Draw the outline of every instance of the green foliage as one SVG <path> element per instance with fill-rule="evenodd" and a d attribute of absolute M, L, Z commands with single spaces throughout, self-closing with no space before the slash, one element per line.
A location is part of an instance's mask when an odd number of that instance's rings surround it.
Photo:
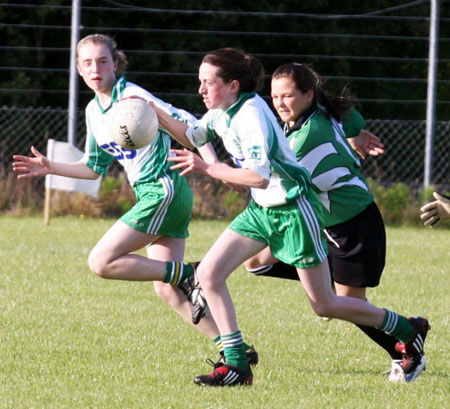
<path fill-rule="evenodd" d="M 425 203 L 433 199 L 432 193 L 437 190 L 434 186 L 423 187 L 416 191 L 402 183 L 398 183 L 392 186 L 387 187 L 372 179 L 368 179 L 368 184 L 374 196 L 384 220 L 387 225 L 409 225 L 413 226 L 422 224 L 420 217 L 420 207 Z M 449 223 L 444 223 L 441 228 L 450 228 Z"/>
<path fill-rule="evenodd" d="M 390 187 L 384 186 L 372 179 L 368 179 L 368 184 L 383 217 L 385 224 L 392 225 L 416 225 L 420 223 L 420 207 L 422 203 L 415 199 L 414 191 L 408 186 L 402 183 L 398 183 Z"/>
<path fill-rule="evenodd" d="M 205 219 L 222 219 L 231 220 L 244 209 L 248 201 L 248 195 L 238 193 L 232 190 L 226 185 L 218 181 L 207 179 L 188 178 L 194 195 L 193 217 Z"/>
<path fill-rule="evenodd" d="M 425 187 L 421 190 L 420 195 L 420 199 L 422 204 L 423 204 L 431 200 L 434 200 L 433 195 L 434 190 L 435 192 L 435 188 L 432 186 L 428 186 L 430 187 Z"/>
<path fill-rule="evenodd" d="M 375 409 L 435 409 L 449 406 L 448 376 L 450 369 L 446 346 L 450 327 L 447 299 L 450 292 L 448 273 L 449 244 L 447 231 L 422 228 L 387 228 L 388 244 L 387 262 L 381 285 L 369 291 L 369 298 L 374 304 L 412 315 L 421 314 L 429 318 L 432 328 L 425 345 L 428 361 L 427 370 L 411 385 L 391 384 L 382 372 L 390 368 L 390 357 L 353 325 L 337 320 L 325 322 L 314 315 L 300 284 L 292 281 L 253 277 L 241 267 L 229 277 L 228 283 L 236 308 L 240 327 L 247 342 L 253 343 L 260 354 L 260 363 L 254 371 L 254 385 L 249 387 L 206 389 L 192 384 L 193 376 L 211 371 L 204 358 L 217 359 L 217 350 L 212 341 L 187 324 L 156 296 L 151 283 L 144 283 L 102 280 L 89 272 L 86 262 L 90 249 L 114 221 L 109 220 L 67 217 L 55 217 L 48 227 L 43 227 L 41 218 L 0 216 L 0 234 L 8 238 L 0 245 L 0 296 L 2 303 L 0 314 L 0 409 L 27 408 L 66 409 L 104 408 L 111 409 L 279 409 Z M 228 223 L 214 221 L 193 221 L 186 247 L 186 260 L 199 260 Z"/>
<path fill-rule="evenodd" d="M 234 191 L 230 191 L 224 194 L 222 205 L 223 207 L 228 210 L 228 218 L 233 219 L 240 213 L 245 209 L 245 204 L 242 199 L 242 194 Z"/>
<path fill-rule="evenodd" d="M 365 102 L 363 113 L 368 118 L 424 119 L 424 105 L 419 103 L 393 104 L 385 100 L 425 101 L 429 26 L 425 23 L 430 14 L 430 3 L 414 4 L 389 14 L 374 15 L 369 19 L 356 16 L 399 5 L 387 0 L 372 2 L 337 2 L 310 0 L 286 0 L 282 2 L 249 0 L 233 1 L 218 0 L 210 1 L 140 1 L 102 2 L 87 0 L 82 2 L 81 16 L 82 36 L 103 30 L 115 37 L 121 49 L 126 51 L 130 62 L 129 78 L 165 99 L 169 92 L 170 102 L 194 113 L 204 112 L 204 107 L 197 93 L 196 71 L 204 52 L 225 46 L 237 47 L 259 56 L 269 76 L 277 66 L 292 61 L 311 64 L 322 75 L 327 77 L 330 92 L 338 92 L 350 81 L 360 99 L 386 101 L 382 103 Z M 2 88 L 28 89 L 24 92 L 0 92 L 0 105 L 67 107 L 68 73 L 71 15 L 70 2 L 61 0 L 36 2 L 35 7 L 8 7 L 7 3 L 0 7 L 0 19 L 5 26 L 2 33 L 3 45 L 21 47 L 2 51 L 2 66 L 7 67 L 24 67 L 24 69 L 7 69 L 2 74 Z M 444 79 L 449 77 L 448 53 L 444 47 L 439 50 L 442 61 L 438 66 L 438 78 Z M 82 109 L 91 97 L 91 92 L 81 83 L 78 106 Z M 438 84 L 438 100 L 449 100 L 449 88 Z M 437 118 L 449 119 L 445 104 L 437 104 Z M 440 37 L 444 39 L 449 37 L 447 24 L 440 24 Z M 259 16 L 220 13 L 227 12 L 260 12 Z M 174 10 L 211 11 L 203 14 L 178 13 Z M 441 6 L 441 18 L 449 18 L 448 7 Z M 325 18 L 325 15 L 351 15 L 347 18 Z M 375 88 L 373 79 L 384 78 L 399 81 L 377 81 Z M 268 80 L 262 95 L 270 95 Z M 417 80 L 412 87 L 405 79 Z M 293 13 L 305 13 L 301 17 Z M 63 7 L 40 7 L 47 5 Z"/>
<path fill-rule="evenodd" d="M 73 215 L 84 217 L 119 217 L 133 206 L 136 200 L 134 194 L 123 173 L 116 176 L 108 176 L 103 179 L 99 193 L 99 198 L 95 199 L 80 193 L 56 191 L 52 192 L 51 211 L 53 216 Z M 418 225 L 422 223 L 420 216 L 420 207 L 425 203 L 433 199 L 432 195 L 434 187 L 423 188 L 416 191 L 402 183 L 387 187 L 372 179 L 368 179 L 368 183 L 387 225 Z M 199 219 L 217 219 L 231 220 L 244 209 L 248 201 L 248 194 L 237 193 L 224 184 L 218 181 L 190 178 L 189 182 L 192 188 L 194 195 L 193 217 Z M 43 207 L 43 197 L 44 191 L 43 180 L 24 180 L 18 181 L 12 171 L 8 174 L 0 169 L 0 211 L 16 215 L 30 215 L 40 213 Z M 442 227 L 450 227 L 448 223 Z"/>

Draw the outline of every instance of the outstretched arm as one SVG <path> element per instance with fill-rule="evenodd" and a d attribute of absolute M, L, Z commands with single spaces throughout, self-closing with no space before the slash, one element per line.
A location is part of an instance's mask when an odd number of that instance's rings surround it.
<path fill-rule="evenodd" d="M 31 149 L 32 157 L 17 155 L 13 156 L 14 161 L 12 165 L 13 171 L 22 173 L 18 175 L 18 179 L 43 176 L 50 174 L 75 178 L 88 179 L 97 179 L 100 175 L 93 171 L 81 161 L 69 163 L 64 163 L 51 161 L 47 157 L 43 155 L 33 146 Z"/>
<path fill-rule="evenodd" d="M 164 111 L 153 104 L 149 103 L 155 110 L 158 116 L 159 123 L 162 128 L 166 129 L 168 133 L 172 135 L 175 140 L 185 147 L 190 149 L 194 148 L 194 147 L 185 135 L 188 125 L 174 118 Z"/>
<path fill-rule="evenodd" d="M 384 146 L 380 139 L 372 133 L 364 129 L 362 129 L 359 134 L 359 135 L 353 138 L 349 138 L 347 139 L 350 144 L 357 154 L 363 159 L 365 159 L 367 154 L 374 156 L 378 156 L 384 154 Z"/>
<path fill-rule="evenodd" d="M 184 175 L 193 171 L 195 171 L 209 176 L 227 183 L 265 189 L 268 185 L 269 181 L 250 169 L 238 168 L 234 168 L 226 164 L 219 161 L 212 163 L 207 163 L 196 154 L 186 149 L 180 150 L 170 150 L 178 156 L 174 157 L 170 157 L 168 160 L 175 163 L 170 169 L 181 169 L 181 175 Z"/>

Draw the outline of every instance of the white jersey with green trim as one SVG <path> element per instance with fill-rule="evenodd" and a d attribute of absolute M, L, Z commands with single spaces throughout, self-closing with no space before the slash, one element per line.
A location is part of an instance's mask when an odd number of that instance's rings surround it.
<path fill-rule="evenodd" d="M 254 93 L 243 93 L 237 102 L 225 111 L 218 109 L 210 110 L 198 121 L 187 129 L 186 135 L 193 145 L 199 147 L 211 141 L 217 136 L 221 138 L 226 149 L 231 155 L 236 165 L 253 171 L 269 181 L 269 186 L 265 189 L 251 188 L 251 196 L 258 205 L 265 207 L 271 207 L 284 204 L 302 195 L 308 191 L 311 185 L 311 179 L 307 170 L 298 163 L 274 114 L 264 100 L 258 95 Z"/>
<path fill-rule="evenodd" d="M 187 123 L 195 122 L 196 118 L 186 111 L 178 109 L 154 96 L 149 92 L 135 84 L 128 82 L 121 76 L 113 87 L 111 103 L 108 107 L 102 108 L 97 97 L 90 101 L 86 109 L 87 136 L 84 156 L 82 160 L 90 169 L 102 175 L 106 175 L 110 164 L 116 159 L 122 165 L 132 186 L 136 183 L 155 181 L 165 174 L 170 172 L 171 163 L 166 160 L 170 154 L 171 136 L 160 127 L 155 139 L 148 145 L 136 150 L 129 150 L 116 144 L 109 135 L 106 121 L 107 113 L 116 102 L 123 98 L 134 96 L 138 96 L 152 102 L 157 106 L 174 117 Z"/>

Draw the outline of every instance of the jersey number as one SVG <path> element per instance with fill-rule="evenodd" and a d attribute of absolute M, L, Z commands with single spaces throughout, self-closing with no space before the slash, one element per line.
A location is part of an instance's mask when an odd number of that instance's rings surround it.
<path fill-rule="evenodd" d="M 131 150 L 124 148 L 120 146 L 114 142 L 110 142 L 112 143 L 100 145 L 102 146 L 99 147 L 106 151 L 110 154 L 114 156 L 117 160 L 127 159 L 131 159 L 135 157 L 136 155 L 136 150 Z"/>

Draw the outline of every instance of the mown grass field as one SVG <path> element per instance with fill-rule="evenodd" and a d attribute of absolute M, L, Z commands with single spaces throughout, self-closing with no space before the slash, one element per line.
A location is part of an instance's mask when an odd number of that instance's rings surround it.
<path fill-rule="evenodd" d="M 125 408 L 218 408 L 222 409 L 275 408 L 394 408 L 398 409 L 450 407 L 449 313 L 450 297 L 450 231 L 442 229 L 408 228 L 388 228 L 388 259 L 381 285 L 368 293 L 370 300 L 377 305 L 410 315 L 420 314 L 429 318 L 432 328 L 426 343 L 428 369 L 412 384 L 392 384 L 382 372 L 390 367 L 390 358 L 351 324 L 337 321 L 325 322 L 314 315 L 299 284 L 275 279 L 253 277 L 241 268 L 232 275 L 229 283 L 235 302 L 241 329 L 248 342 L 255 344 L 260 354 L 260 364 L 254 371 L 254 384 L 250 387 L 207 389 L 193 385 L 192 378 L 211 369 L 205 362 L 206 357 L 217 359 L 213 343 L 187 325 L 156 297 L 151 283 L 136 283 L 101 280 L 88 271 L 86 260 L 89 250 L 113 221 L 75 218 L 54 218 L 48 227 L 44 227 L 41 218 L 14 218 L 0 215 L 0 408 L 26 409 Z M 225 222 L 193 221 L 185 260 L 198 260 L 226 226 Z"/>

